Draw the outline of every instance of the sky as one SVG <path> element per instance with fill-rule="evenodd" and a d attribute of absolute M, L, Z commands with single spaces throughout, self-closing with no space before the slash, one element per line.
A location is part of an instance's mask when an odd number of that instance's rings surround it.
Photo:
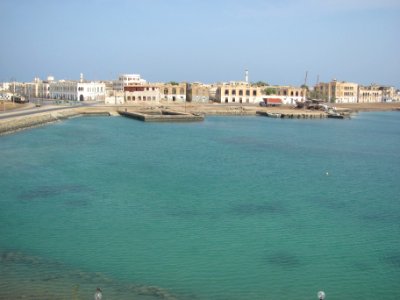
<path fill-rule="evenodd" d="M 58 79 L 78 79 L 81 72 L 87 80 L 112 80 L 124 73 L 136 73 L 151 82 L 183 81 L 208 83 L 244 80 L 244 71 L 248 69 L 250 82 L 263 81 L 270 84 L 299 85 L 306 83 L 311 86 L 318 82 L 327 82 L 334 79 L 367 85 L 371 83 L 390 85 L 400 88 L 400 0 L 203 0 L 1 0 L 0 5 L 0 81 L 32 81 L 34 77 L 45 78 L 50 75 Z"/>

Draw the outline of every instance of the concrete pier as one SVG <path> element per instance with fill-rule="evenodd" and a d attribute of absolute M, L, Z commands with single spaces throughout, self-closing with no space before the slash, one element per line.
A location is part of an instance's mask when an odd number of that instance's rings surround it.
<path fill-rule="evenodd" d="M 328 115 L 324 112 L 308 112 L 300 111 L 282 112 L 276 111 L 272 112 L 264 111 L 257 111 L 256 114 L 262 116 L 270 117 L 275 118 L 280 118 L 301 119 L 310 119 L 315 118 L 319 119 L 326 118 Z"/>
<path fill-rule="evenodd" d="M 139 112 L 141 111 L 135 111 L 119 110 L 118 113 L 123 116 L 135 119 L 146 122 L 195 122 L 204 120 L 204 115 L 195 115 L 195 114 L 179 112 L 167 110 L 153 111 Z"/>

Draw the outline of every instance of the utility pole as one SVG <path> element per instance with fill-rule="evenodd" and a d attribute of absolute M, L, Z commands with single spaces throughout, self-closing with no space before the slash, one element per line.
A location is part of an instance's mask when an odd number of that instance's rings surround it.
<path fill-rule="evenodd" d="M 308 72 L 307 70 L 305 74 L 304 84 L 306 87 L 307 83 Z"/>

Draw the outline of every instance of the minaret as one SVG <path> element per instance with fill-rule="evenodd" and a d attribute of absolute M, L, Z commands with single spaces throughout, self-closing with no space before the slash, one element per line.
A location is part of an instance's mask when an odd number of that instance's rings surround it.
<path fill-rule="evenodd" d="M 249 81 L 249 78 L 248 71 L 246 68 L 245 73 L 245 81 L 248 85 Z"/>
<path fill-rule="evenodd" d="M 84 78 L 83 77 L 83 73 L 80 73 L 80 82 L 83 83 Z"/>

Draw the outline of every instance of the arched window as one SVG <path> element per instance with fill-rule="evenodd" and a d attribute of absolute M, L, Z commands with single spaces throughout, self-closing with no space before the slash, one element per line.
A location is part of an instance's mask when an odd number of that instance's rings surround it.
<path fill-rule="evenodd" d="M 164 94 L 168 95 L 168 88 L 164 88 Z"/>
<path fill-rule="evenodd" d="M 172 88 L 172 94 L 176 94 L 176 88 Z"/>

